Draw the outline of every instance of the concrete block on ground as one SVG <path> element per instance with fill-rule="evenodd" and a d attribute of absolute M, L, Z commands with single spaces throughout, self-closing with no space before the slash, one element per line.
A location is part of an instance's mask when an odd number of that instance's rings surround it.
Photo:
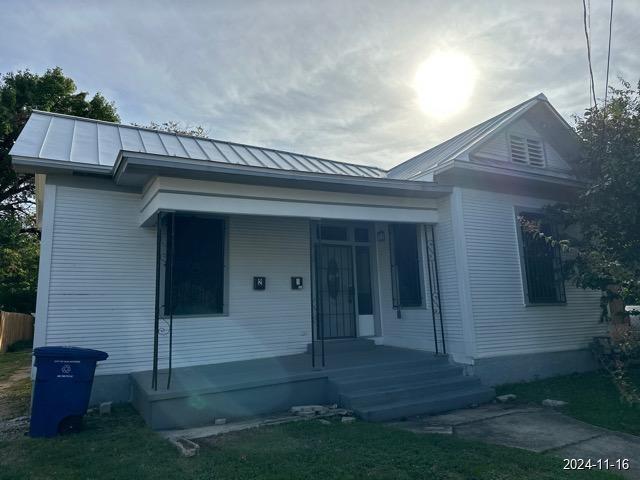
<path fill-rule="evenodd" d="M 191 457 L 197 455 L 200 447 L 198 444 L 184 437 L 179 437 L 175 438 L 171 438 L 170 440 L 172 444 L 174 444 L 182 456 L 187 457 Z"/>
<path fill-rule="evenodd" d="M 227 423 L 227 419 L 225 418 L 217 418 L 214 420 L 214 424 L 217 425 L 224 425 Z"/>
<path fill-rule="evenodd" d="M 106 415 L 111 414 L 112 408 L 112 402 L 101 402 L 99 406 L 99 411 L 100 415 Z"/>
<path fill-rule="evenodd" d="M 504 395 L 500 395 L 496 397 L 496 400 L 499 402 L 504 403 L 516 400 L 517 396 L 514 394 L 506 394 Z"/>
<path fill-rule="evenodd" d="M 449 435 L 453 434 L 453 426 L 449 425 L 426 425 L 422 430 L 423 433 L 440 434 L 445 434 Z"/>
<path fill-rule="evenodd" d="M 298 415 L 305 416 L 323 415 L 330 411 L 328 407 L 321 405 L 304 405 L 298 406 L 291 407 L 291 413 Z"/>
<path fill-rule="evenodd" d="M 560 400 L 548 399 L 546 399 L 542 401 L 542 405 L 547 407 L 551 407 L 554 408 L 566 406 L 568 402 Z"/>
<path fill-rule="evenodd" d="M 341 422 L 344 423 L 352 423 L 356 421 L 356 418 L 354 417 L 348 416 L 344 416 L 341 418 Z"/>

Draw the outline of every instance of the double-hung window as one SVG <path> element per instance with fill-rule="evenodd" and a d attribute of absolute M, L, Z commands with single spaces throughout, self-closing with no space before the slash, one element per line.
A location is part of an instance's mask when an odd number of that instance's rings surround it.
<path fill-rule="evenodd" d="M 166 262 L 164 280 L 164 312 L 168 315 L 172 309 L 174 315 L 196 315 L 221 314 L 225 312 L 225 223 L 224 219 L 194 216 L 176 215 L 173 223 L 169 217 L 166 227 Z"/>
<path fill-rule="evenodd" d="M 560 247 L 541 236 L 540 232 L 557 240 L 557 229 L 541 215 L 536 213 L 520 212 L 518 216 L 519 223 L 524 291 L 527 304 L 565 303 L 566 299 L 562 270 L 562 263 Z"/>

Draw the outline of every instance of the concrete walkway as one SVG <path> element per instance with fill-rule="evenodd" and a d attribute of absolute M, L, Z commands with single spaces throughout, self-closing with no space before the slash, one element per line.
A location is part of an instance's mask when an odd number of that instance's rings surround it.
<path fill-rule="evenodd" d="M 562 458 L 602 460 L 609 459 L 610 465 L 617 459 L 629 459 L 630 469 L 618 471 L 614 466 L 608 470 L 612 473 L 619 473 L 629 479 L 640 479 L 640 437 L 611 431 L 582 422 L 562 414 L 552 409 L 534 406 L 530 407 L 491 404 L 471 409 L 460 410 L 437 416 L 410 419 L 406 421 L 389 423 L 390 425 L 419 433 L 448 433 L 467 438 L 495 444 L 523 449 L 539 453 L 548 453 Z"/>

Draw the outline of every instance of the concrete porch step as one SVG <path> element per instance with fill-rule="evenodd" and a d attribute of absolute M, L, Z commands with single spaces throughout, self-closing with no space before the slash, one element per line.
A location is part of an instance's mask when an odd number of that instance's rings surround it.
<path fill-rule="evenodd" d="M 370 365 L 354 367 L 348 367 L 336 369 L 332 369 L 330 373 L 330 378 L 338 382 L 347 382 L 351 380 L 357 380 L 365 378 L 376 378 L 382 376 L 388 376 L 397 373 L 413 372 L 425 369 L 434 369 L 448 366 L 452 366 L 449 362 L 448 358 L 444 356 L 434 356 L 426 359 L 407 361 L 388 361 L 380 363 L 373 363 Z"/>
<path fill-rule="evenodd" d="M 394 402 L 387 402 L 354 409 L 356 415 L 366 421 L 384 421 L 398 419 L 413 416 L 439 413 L 488 402 L 496 396 L 493 389 L 481 385 L 470 389 L 458 390 L 436 394 L 425 399 L 406 399 Z"/>
<path fill-rule="evenodd" d="M 375 341 L 365 338 L 347 338 L 345 339 L 332 339 L 324 341 L 324 347 L 325 355 L 330 354 L 349 353 L 359 351 L 366 351 L 373 350 L 376 346 Z M 322 342 L 317 340 L 315 341 L 315 352 L 317 356 L 321 355 L 322 347 Z M 312 345 L 310 342 L 307 346 L 307 353 L 310 354 Z"/>
<path fill-rule="evenodd" d="M 459 392 L 473 390 L 481 385 L 479 379 L 475 377 L 468 377 L 462 376 L 425 382 L 417 382 L 412 384 L 400 385 L 395 384 L 381 388 L 358 391 L 347 394 L 340 395 L 340 403 L 346 408 L 354 409 L 359 408 L 364 408 L 368 406 L 389 403 L 394 403 L 399 401 L 412 399 L 417 400 L 421 399 L 425 400 L 442 393 L 457 391 Z"/>
<path fill-rule="evenodd" d="M 427 382 L 439 379 L 458 377 L 462 376 L 463 369 L 458 366 L 446 364 L 441 366 L 438 365 L 414 368 L 407 373 L 400 371 L 384 371 L 375 376 L 357 376 L 346 378 L 331 378 L 331 382 L 335 385 L 340 393 L 348 393 L 376 387 L 382 387 L 394 385 L 399 387 L 410 384 L 414 384 L 418 382 Z"/>

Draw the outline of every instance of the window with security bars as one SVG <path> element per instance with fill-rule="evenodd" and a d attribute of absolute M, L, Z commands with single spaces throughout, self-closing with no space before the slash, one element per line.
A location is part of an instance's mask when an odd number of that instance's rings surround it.
<path fill-rule="evenodd" d="M 224 219 L 182 215 L 177 214 L 173 222 L 169 221 L 166 226 L 166 253 L 167 263 L 164 278 L 164 311 L 167 315 L 172 310 L 174 315 L 200 315 L 224 313 L 225 266 L 225 223 Z"/>
<path fill-rule="evenodd" d="M 541 167 L 545 167 L 545 158 L 543 145 L 541 140 L 518 135 L 509 135 L 511 158 L 512 162 L 519 164 Z"/>
<path fill-rule="evenodd" d="M 417 225 L 400 223 L 390 225 L 391 239 L 390 237 L 393 304 L 395 308 L 403 307 L 419 307 L 423 305 L 422 298 L 422 287 L 420 269 L 419 237 Z"/>
<path fill-rule="evenodd" d="M 551 224 L 545 221 L 544 217 L 538 214 L 530 213 L 519 213 L 521 236 L 522 262 L 525 292 L 527 303 L 533 304 L 556 303 L 562 303 L 566 302 L 560 246 L 551 243 L 537 232 L 542 232 L 557 239 L 557 229 Z"/>

